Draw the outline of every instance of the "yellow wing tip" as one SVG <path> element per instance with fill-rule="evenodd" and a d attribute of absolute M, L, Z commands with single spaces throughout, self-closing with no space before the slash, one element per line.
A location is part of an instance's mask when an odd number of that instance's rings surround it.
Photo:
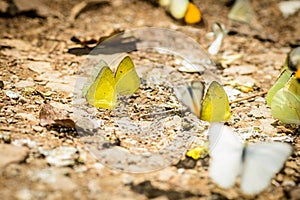
<path fill-rule="evenodd" d="M 188 5 L 186 13 L 184 19 L 187 24 L 194 24 L 200 22 L 202 18 L 201 13 L 198 7 L 194 4 L 189 2 Z"/>

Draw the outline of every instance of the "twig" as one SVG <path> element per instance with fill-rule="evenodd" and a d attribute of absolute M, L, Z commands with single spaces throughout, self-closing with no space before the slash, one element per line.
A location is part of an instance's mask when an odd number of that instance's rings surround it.
<path fill-rule="evenodd" d="M 140 114 L 141 119 L 142 118 L 153 117 L 160 115 L 175 113 L 181 112 L 184 110 L 180 109 L 175 109 L 177 110 L 170 110 L 157 112 L 144 114 Z M 136 116 L 139 114 L 134 114 L 134 116 Z"/>
<path fill-rule="evenodd" d="M 86 1 L 82 1 L 74 6 L 71 10 L 71 12 L 69 18 L 70 22 L 73 23 L 78 16 L 89 6 L 95 6 L 101 4 L 108 4 L 111 2 L 107 0 L 84 0 Z"/>
<path fill-rule="evenodd" d="M 234 100 L 228 103 L 231 104 L 236 103 L 246 100 L 259 96 L 261 96 L 265 94 L 267 94 L 268 91 L 265 91 L 261 92 L 254 94 L 253 95 L 238 99 Z"/>

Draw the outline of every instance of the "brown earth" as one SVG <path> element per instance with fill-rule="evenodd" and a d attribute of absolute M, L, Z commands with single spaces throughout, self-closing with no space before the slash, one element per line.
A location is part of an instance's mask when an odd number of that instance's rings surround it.
<path fill-rule="evenodd" d="M 278 0 L 253 1 L 252 5 L 257 19 L 250 25 L 230 21 L 227 17 L 230 7 L 230 1 L 195 1 L 200 8 L 204 18 L 204 23 L 195 26 L 185 25 L 171 18 L 162 8 L 154 6 L 147 1 L 129 0 L 99 1 L 78 12 L 71 8 L 83 2 L 78 0 L 70 1 L 49 1 L 43 0 L 18 5 L 19 10 L 8 14 L 6 1 L 0 1 L 1 14 L 0 21 L 0 80 L 5 84 L 0 90 L 0 173 L 0 199 L 151 199 L 161 200 L 190 199 L 300 199 L 300 154 L 299 127 L 284 124 L 272 118 L 269 108 L 266 104 L 263 92 L 270 88 L 279 74 L 286 55 L 292 47 L 300 46 L 300 12 L 285 19 L 277 7 Z M 250 87 L 253 91 L 241 92 L 237 98 L 254 97 L 231 104 L 233 115 L 228 124 L 241 130 L 249 131 L 258 128 L 258 134 L 250 136 L 249 141 L 278 140 L 290 143 L 294 148 L 294 153 L 290 156 L 283 169 L 275 176 L 269 188 L 258 195 L 252 196 L 245 196 L 237 186 L 227 190 L 217 187 L 208 176 L 209 157 L 195 161 L 182 155 L 180 164 L 174 163 L 164 169 L 147 173 L 127 173 L 105 167 L 92 157 L 75 130 L 52 129 L 40 125 L 39 114 L 43 104 L 47 102 L 70 113 L 69 107 L 72 106 L 74 80 L 87 56 L 78 56 L 68 53 L 71 48 L 83 46 L 70 41 L 73 36 L 85 41 L 107 36 L 118 30 L 130 30 L 141 27 L 161 27 L 181 32 L 196 40 L 206 51 L 212 40 L 206 37 L 213 22 L 223 23 L 229 32 L 224 40 L 220 53 L 241 54 L 240 58 L 226 65 L 218 65 L 218 71 L 226 88 L 233 88 L 245 84 L 245 80 L 253 83 Z M 136 51 L 132 55 L 138 64 L 155 62 L 167 65 L 173 61 L 161 55 Z M 125 139 L 131 135 L 122 135 L 121 142 L 125 147 L 131 144 Z M 99 118 L 108 120 L 113 113 L 105 112 Z M 195 136 L 201 139 L 206 138 L 198 131 Z M 9 90 L 14 94 L 6 94 Z M 191 78 L 197 75 L 187 75 Z"/>

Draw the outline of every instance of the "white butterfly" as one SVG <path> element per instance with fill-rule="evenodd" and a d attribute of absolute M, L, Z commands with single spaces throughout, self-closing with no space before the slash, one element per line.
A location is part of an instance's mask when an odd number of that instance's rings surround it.
<path fill-rule="evenodd" d="M 240 177 L 240 186 L 243 192 L 247 194 L 257 194 L 268 187 L 272 178 L 282 167 L 286 160 L 292 152 L 291 146 L 287 144 L 278 142 L 252 144 L 246 145 L 241 143 L 238 137 L 234 135 L 232 129 L 223 125 L 222 123 L 212 123 L 208 133 L 210 142 L 210 150 L 211 160 L 209 173 L 211 178 L 220 186 L 224 188 L 228 188 L 234 185 L 236 177 Z"/>
<path fill-rule="evenodd" d="M 222 45 L 223 40 L 226 34 L 226 31 L 224 30 L 224 26 L 218 23 L 214 23 L 212 26 L 213 31 L 215 38 L 215 39 L 211 44 L 208 49 L 209 54 L 212 55 L 217 55 Z"/>
<path fill-rule="evenodd" d="M 205 88 L 204 83 L 203 83 L 199 81 L 194 81 L 184 86 L 174 88 L 175 94 L 179 100 L 183 102 L 183 104 L 187 105 L 189 109 L 196 114 L 197 117 L 200 117 L 202 106 L 201 104 L 203 96 L 204 96 L 204 90 Z"/>

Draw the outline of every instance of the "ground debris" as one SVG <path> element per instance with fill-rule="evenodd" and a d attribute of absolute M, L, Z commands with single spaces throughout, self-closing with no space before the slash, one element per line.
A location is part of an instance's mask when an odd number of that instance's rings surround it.
<path fill-rule="evenodd" d="M 40 124 L 42 126 L 55 126 L 68 128 L 73 129 L 75 128 L 75 124 L 74 121 L 67 116 L 66 111 L 60 110 L 56 108 L 55 108 L 49 104 L 43 104 L 39 114 Z"/>
<path fill-rule="evenodd" d="M 46 157 L 46 161 L 51 165 L 60 167 L 67 166 L 73 166 L 76 164 L 76 160 L 79 158 L 79 154 L 77 148 L 65 146 L 62 146 L 55 149 L 51 150 L 40 149 L 40 153 L 42 154 Z"/>
<path fill-rule="evenodd" d="M 190 197 L 201 197 L 201 194 L 194 194 L 188 191 L 184 191 L 168 190 L 162 190 L 153 186 L 151 182 L 149 181 L 145 181 L 135 185 L 131 185 L 131 189 L 135 192 L 142 194 L 143 194 L 150 199 L 155 198 L 162 196 L 166 196 L 168 200 L 178 200 Z"/>
<path fill-rule="evenodd" d="M 89 9 L 95 9 L 96 6 L 108 4 L 111 2 L 107 0 L 84 0 L 74 6 L 71 10 L 69 18 L 70 22 L 74 22 L 77 17 L 83 12 Z"/>
<path fill-rule="evenodd" d="M 24 15 L 38 17 L 45 18 L 51 16 L 55 16 L 59 17 L 63 16 L 59 13 L 53 10 L 47 6 L 40 0 L 33 0 L 29 2 L 25 0 L 13 0 L 11 1 L 7 1 L 8 3 L 2 1 L 0 5 L 0 11 L 4 14 L 5 14 L 9 16 Z"/>
<path fill-rule="evenodd" d="M 163 8 L 152 6 L 149 1 L 115 0 L 103 4 L 101 0 L 95 0 L 97 5 L 85 6 L 94 0 L 62 0 L 58 1 L 38 0 L 31 1 L 21 0 L 0 0 L 0 106 L 0 199 L 17 199 L 21 200 L 38 199 L 151 199 L 161 200 L 180 199 L 184 200 L 201 199 L 299 199 L 299 176 L 300 150 L 299 127 L 285 124 L 272 118 L 270 110 L 265 101 L 265 94 L 274 83 L 282 68 L 286 55 L 292 48 L 300 45 L 299 34 L 299 11 L 285 19 L 278 7 L 279 0 L 251 1 L 251 6 L 261 26 L 254 21 L 249 24 L 228 20 L 228 14 L 234 1 L 194 1 L 201 10 L 205 21 L 204 26 L 194 26 L 184 25 L 168 16 Z M 168 84 L 175 80 L 178 84 L 193 80 L 218 81 L 223 83 L 230 98 L 233 116 L 227 124 L 238 129 L 238 134 L 250 143 L 264 141 L 286 142 L 294 146 L 294 153 L 273 180 L 269 188 L 257 196 L 252 197 L 244 196 L 237 186 L 229 189 L 219 188 L 209 177 L 209 156 L 195 160 L 184 156 L 187 150 L 207 140 L 207 135 L 201 122 L 181 105 L 172 94 L 173 85 Z M 129 97 L 120 98 L 120 112 L 93 109 L 82 101 L 78 104 L 87 106 L 80 118 L 76 116 L 73 103 L 76 89 L 80 89 L 74 82 L 78 83 L 83 69 L 91 69 L 84 62 L 91 57 L 102 55 L 106 58 L 128 49 L 135 50 L 129 53 L 134 62 L 141 80 L 141 87 L 137 93 Z M 214 21 L 224 25 L 228 31 L 222 42 L 217 65 L 206 65 L 201 54 L 195 53 L 193 45 L 184 41 L 188 37 L 200 45 L 205 53 L 212 41 L 206 35 Z M 160 27 L 162 31 L 157 37 L 172 45 L 180 43 L 180 48 L 172 50 L 181 52 L 175 55 L 162 49 L 156 51 L 151 47 L 158 45 L 152 32 L 143 32 L 143 36 L 153 40 L 146 44 L 138 40 L 139 36 L 126 34 L 143 27 Z M 156 165 L 150 167 L 152 172 L 142 173 L 124 173 L 121 167 L 136 170 L 137 163 L 145 169 L 151 156 Z M 49 115 L 39 120 L 39 112 L 45 103 L 53 107 Z M 8 164 L 3 164 L 9 151 L 1 150 L 4 144 L 18 152 L 10 156 Z M 165 35 L 168 31 L 182 33 L 185 37 L 171 38 Z M 94 148 L 105 153 L 103 157 L 92 157 Z M 9 98 L 6 94 L 8 90 L 20 95 L 18 99 Z M 49 8 L 43 17 L 39 12 L 39 6 Z M 81 127 L 82 131 L 77 127 L 74 135 L 69 135 L 69 131 L 74 129 L 74 122 Z M 183 66 L 196 71 L 188 73 L 181 70 Z M 164 146 L 173 143 L 174 148 L 165 149 Z M 194 144 L 182 146 L 187 140 Z M 152 156 L 158 151 L 159 160 Z M 162 121 L 165 115 L 174 116 Z M 148 82 L 155 86 L 150 88 Z M 51 125 L 62 127 L 56 129 Z M 145 48 L 139 49 L 143 43 Z M 96 45 L 100 48 L 92 50 Z M 130 159 L 134 155 L 142 155 Z M 116 34 L 115 39 L 109 39 Z M 112 62 L 109 66 L 115 67 Z"/>
<path fill-rule="evenodd" d="M 1 151 L 0 158 L 0 169 L 1 169 L 11 163 L 19 163 L 25 160 L 28 155 L 28 149 L 25 147 L 21 147 L 13 145 L 7 144 L 0 144 L 0 153 Z"/>

